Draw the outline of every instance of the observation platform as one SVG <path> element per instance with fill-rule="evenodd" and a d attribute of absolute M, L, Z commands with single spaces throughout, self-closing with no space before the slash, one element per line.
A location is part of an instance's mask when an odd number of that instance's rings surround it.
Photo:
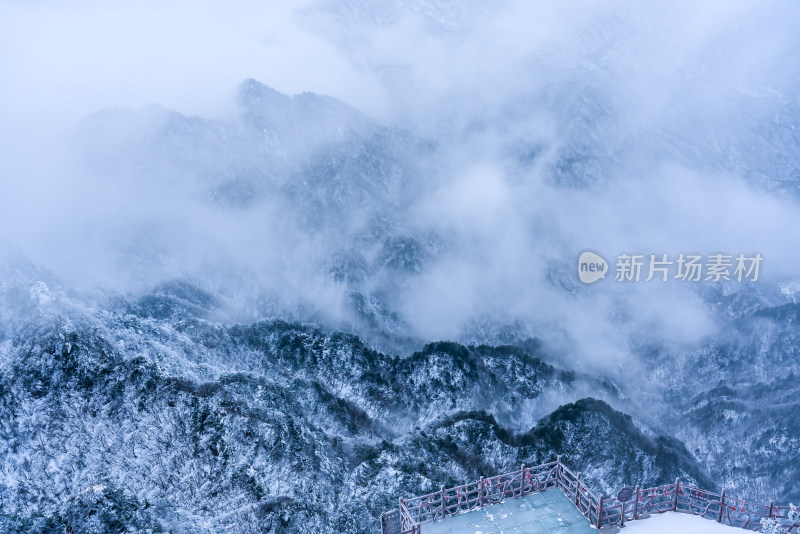
<path fill-rule="evenodd" d="M 488 507 L 449 517 L 423 525 L 422 534 L 549 534 L 553 533 L 564 534 L 597 534 L 598 531 L 591 526 L 588 520 L 560 489 L 552 489 L 540 493 L 536 493 L 520 498 L 511 499 Z"/>

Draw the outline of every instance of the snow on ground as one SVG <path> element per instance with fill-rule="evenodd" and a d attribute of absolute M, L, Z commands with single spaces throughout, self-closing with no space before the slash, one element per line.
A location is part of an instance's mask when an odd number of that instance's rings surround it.
<path fill-rule="evenodd" d="M 742 529 L 718 523 L 712 520 L 689 514 L 674 512 L 665 512 L 667 513 L 656 514 L 646 519 L 640 519 L 627 523 L 621 532 L 625 534 L 733 534 L 747 532 Z"/>

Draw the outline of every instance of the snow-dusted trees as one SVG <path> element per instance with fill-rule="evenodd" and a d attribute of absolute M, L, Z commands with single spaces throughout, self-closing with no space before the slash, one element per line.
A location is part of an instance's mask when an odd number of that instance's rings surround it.
<path fill-rule="evenodd" d="M 761 532 L 765 534 L 784 534 L 788 531 L 782 526 L 780 522 L 772 518 L 762 518 L 760 522 L 762 526 Z M 800 509 L 791 502 L 787 514 L 788 521 L 792 524 L 792 526 L 800 524 Z"/>

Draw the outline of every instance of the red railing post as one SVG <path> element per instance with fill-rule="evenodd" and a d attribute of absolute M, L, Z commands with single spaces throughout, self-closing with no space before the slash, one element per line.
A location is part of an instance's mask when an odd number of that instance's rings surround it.
<path fill-rule="evenodd" d="M 483 507 L 484 487 L 484 478 L 482 475 L 479 482 L 478 501 L 479 507 Z"/>
<path fill-rule="evenodd" d="M 581 483 L 581 472 L 578 472 L 577 475 L 576 483 L 575 498 L 575 505 L 577 506 L 579 502 L 579 495 Z"/>
<path fill-rule="evenodd" d="M 638 512 L 639 502 L 641 497 L 640 496 L 641 491 L 639 485 L 637 485 L 635 489 L 635 497 L 636 501 L 635 502 L 634 515 L 633 519 L 635 520 L 638 519 Z"/>
<path fill-rule="evenodd" d="M 525 480 L 526 476 L 525 465 L 524 462 L 521 466 L 521 487 L 520 496 L 524 498 L 525 492 Z"/>
<path fill-rule="evenodd" d="M 680 490 L 680 487 L 679 478 L 675 478 L 675 493 L 673 507 L 673 511 L 677 511 L 678 503 L 678 498 Z"/>
<path fill-rule="evenodd" d="M 442 518 L 444 519 L 446 516 L 446 495 L 445 486 L 441 484 L 440 492 L 441 490 L 441 504 Z"/>
<path fill-rule="evenodd" d="M 720 504 L 720 508 L 718 516 L 718 523 L 721 523 L 725 506 L 725 499 L 726 491 L 727 490 L 723 489 L 721 495 Z"/>
<path fill-rule="evenodd" d="M 561 455 L 557 455 L 556 466 L 555 470 L 556 480 L 555 479 L 556 488 L 561 488 L 566 496 L 567 492 L 562 486 L 562 477 L 563 479 L 562 470 Z"/>
<path fill-rule="evenodd" d="M 774 501 L 772 501 L 770 502 L 768 518 L 772 518 L 773 517 L 774 507 Z"/>
<path fill-rule="evenodd" d="M 596 525 L 598 529 L 600 529 L 602 525 L 602 513 L 603 509 L 604 497 L 602 494 L 599 499 L 598 510 L 597 519 L 597 523 Z"/>

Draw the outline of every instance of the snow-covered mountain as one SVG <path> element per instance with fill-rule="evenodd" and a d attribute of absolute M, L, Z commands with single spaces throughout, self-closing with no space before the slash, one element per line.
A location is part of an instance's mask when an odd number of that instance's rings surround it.
<path fill-rule="evenodd" d="M 544 460 L 563 450 L 571 464 L 585 466 L 587 479 L 604 490 L 635 481 L 653 485 L 677 476 L 702 484 L 712 483 L 680 441 L 648 431 L 601 400 L 587 398 L 563 406 L 537 421 L 547 397 L 571 398 L 593 390 L 612 402 L 619 397 L 614 387 L 595 378 L 548 365 L 532 340 L 527 351 L 514 347 L 465 346 L 454 343 L 434 343 L 404 358 L 369 350 L 357 337 L 277 320 L 227 326 L 204 319 L 215 298 L 182 282 L 166 286 L 135 301 L 119 300 L 102 309 L 84 307 L 44 280 L 4 288 L 5 302 L 19 300 L 14 328 L 2 341 L 0 401 L 3 407 L 1 445 L 2 470 L 0 526 L 6 532 L 106 532 L 129 528 L 142 531 L 215 532 L 232 528 L 240 532 L 375 532 L 379 513 L 393 506 L 397 495 L 409 494 Z"/>
<path fill-rule="evenodd" d="M 2 522 L 6 531 L 106 531 L 121 528 L 181 531 L 371 532 L 381 511 L 393 506 L 396 498 L 561 455 L 601 491 L 612 494 L 622 484 L 656 485 L 677 477 L 708 487 L 723 485 L 743 497 L 779 501 L 797 498 L 798 430 L 793 423 L 797 408 L 796 303 L 772 284 L 759 291 L 729 286 L 723 293 L 701 283 L 696 293 L 717 326 L 691 343 L 677 343 L 623 315 L 610 320 L 637 366 L 597 365 L 569 352 L 579 345 L 546 327 L 541 314 L 483 313 L 463 315 L 453 342 L 427 343 L 408 305 L 416 283 L 464 253 L 464 237 L 445 225 L 417 224 L 421 197 L 440 195 L 424 179 L 447 159 L 446 150 L 409 130 L 382 126 L 335 99 L 309 94 L 289 97 L 250 79 L 239 88 L 240 116 L 231 122 L 193 118 L 153 106 L 137 111 L 108 110 L 89 117 L 69 136 L 70 151 L 91 176 L 101 175 L 132 191 L 132 204 L 160 191 L 168 203 L 133 207 L 121 216 L 133 217 L 127 234 L 109 232 L 110 270 L 133 282 L 129 289 L 75 290 L 16 254 L 7 253 L 2 298 Z M 552 253 L 542 281 L 553 302 L 592 298 L 572 280 L 565 259 Z M 590 166 L 567 166 L 563 154 L 551 168 L 552 190 L 597 190 Z M 603 151 L 599 137 L 586 138 L 585 125 L 580 127 L 586 150 Z M 598 110 L 589 104 L 565 112 L 589 120 Z M 527 153 L 509 164 L 524 170 L 539 156 Z M 604 294 L 620 304 L 631 296 L 612 292 Z M 215 235 L 202 216 L 225 230 Z M 568 167 L 585 182 L 565 178 Z"/>
<path fill-rule="evenodd" d="M 640 6 L 624 2 L 459 2 L 428 0 L 401 2 L 316 1 L 285 13 L 275 5 L 268 40 L 255 17 L 241 28 L 259 35 L 239 57 L 273 58 L 269 68 L 252 67 L 229 100 L 205 114 L 157 104 L 96 110 L 50 142 L 38 134 L 56 105 L 33 98 L 0 127 L 0 144 L 21 147 L 0 159 L 0 530 L 4 532 L 210 532 L 376 533 L 379 513 L 395 506 L 398 498 L 563 456 L 596 490 L 612 495 L 622 484 L 648 486 L 681 480 L 759 502 L 800 500 L 800 459 L 797 240 L 800 158 L 796 7 L 789 3 Z M 615 258 L 619 254 L 760 254 L 764 260 L 758 281 L 655 281 L 615 282 Z M 605 280 L 583 285 L 575 272 L 578 255 L 588 249 L 605 257 L 611 270 Z M 336 99 L 310 82 L 293 95 L 280 91 L 307 80 L 335 89 Z M 0 93 L 19 97 L 13 76 L 3 76 Z M 220 16 L 220 33 L 242 14 L 235 9 Z M 182 89 L 185 99 L 207 91 L 200 83 Z M 0 54 L 2 68 L 24 64 Z M 0 33 L 16 43 L 22 31 Z M 228 77 L 234 66 L 216 64 Z"/>

